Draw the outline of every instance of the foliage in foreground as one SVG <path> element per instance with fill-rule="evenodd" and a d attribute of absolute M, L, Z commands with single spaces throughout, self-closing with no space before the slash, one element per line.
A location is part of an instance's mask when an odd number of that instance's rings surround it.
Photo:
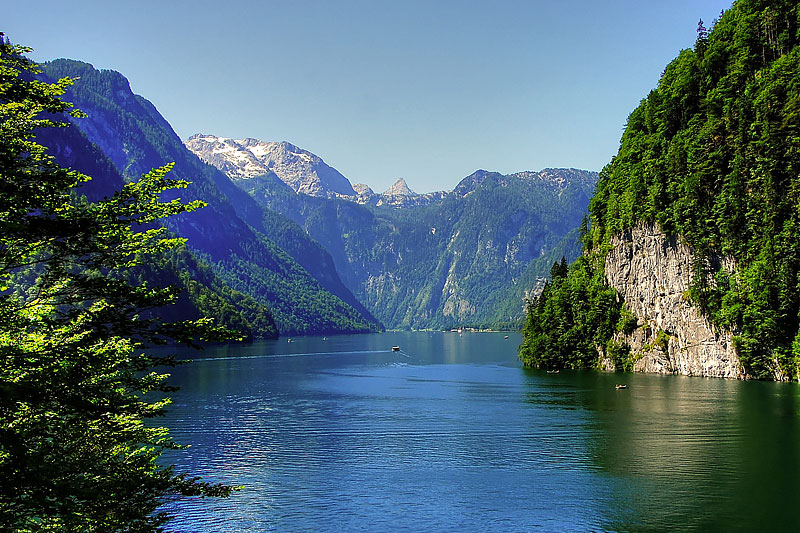
<path fill-rule="evenodd" d="M 175 341 L 192 344 L 200 340 L 228 340 L 232 334 L 204 320 L 167 323 L 153 311 L 176 300 L 176 289 L 129 283 L 125 271 L 142 264 L 143 258 L 179 246 L 183 240 L 165 237 L 165 230 L 154 223 L 159 219 L 199 208 L 202 202 L 161 201 L 163 190 L 186 187 L 186 183 L 165 178 L 170 166 L 151 171 L 104 201 L 89 203 L 73 191 L 89 177 L 59 167 L 32 138 L 35 128 L 64 126 L 53 118 L 68 112 L 73 116 L 81 115 L 59 99 L 71 81 L 67 78 L 51 84 L 33 80 L 34 66 L 21 55 L 29 49 L 0 43 L 0 348 L 0 529 L 6 531 L 60 530 L 91 531 L 155 531 L 168 517 L 155 511 L 164 498 L 174 495 L 229 495 L 231 487 L 209 484 L 155 463 L 165 449 L 178 447 L 169 437 L 166 429 L 145 424 L 144 420 L 161 414 L 168 400 L 148 401 L 146 393 L 169 393 L 165 375 L 153 371 L 156 367 L 175 364 L 171 358 L 144 354 L 142 346 Z"/>

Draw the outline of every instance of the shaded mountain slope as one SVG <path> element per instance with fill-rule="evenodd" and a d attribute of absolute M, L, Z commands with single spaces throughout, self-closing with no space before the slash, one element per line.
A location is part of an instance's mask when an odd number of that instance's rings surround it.
<path fill-rule="evenodd" d="M 158 311 L 161 317 L 167 320 L 191 320 L 205 316 L 214 317 L 220 324 L 240 332 L 247 337 L 269 338 L 276 337 L 278 333 L 269 309 L 246 294 L 233 290 L 226 284 L 203 262 L 185 247 L 180 247 L 151 258 L 150 262 L 134 270 L 131 274 L 138 283 L 145 282 L 158 286 L 175 285 L 183 289 L 177 302 Z M 96 145 L 92 145 L 78 128 L 71 126 L 66 128 L 52 128 L 40 130 L 37 134 L 37 141 L 45 146 L 61 166 L 71 168 L 92 177 L 92 180 L 82 185 L 80 190 L 91 201 L 102 199 L 111 195 L 123 186 L 124 181 L 114 165 Z"/>
<path fill-rule="evenodd" d="M 312 270 L 306 269 L 276 244 L 274 237 L 288 241 L 297 239 L 278 233 L 280 229 L 292 226 L 288 220 L 276 225 L 276 214 L 268 213 L 215 168 L 205 164 L 185 148 L 172 129 L 149 101 L 131 92 L 127 80 L 117 72 L 96 70 L 90 64 L 69 60 L 57 60 L 43 65 L 44 73 L 52 78 L 80 77 L 66 97 L 90 116 L 75 122 L 114 163 L 126 179 L 133 179 L 152 168 L 174 161 L 173 176 L 193 182 L 190 188 L 180 193 L 188 199 L 200 199 L 209 203 L 207 207 L 169 222 L 170 229 L 188 239 L 189 247 L 209 264 L 216 274 L 230 286 L 269 306 L 281 333 L 325 333 L 369 331 L 380 327 L 366 312 L 357 310 L 359 302 L 340 282 L 324 249 L 306 237 L 302 239 L 303 245 L 295 245 L 295 251 Z M 326 283 L 341 295 L 327 291 Z M 293 236 L 303 235 L 295 230 Z"/>

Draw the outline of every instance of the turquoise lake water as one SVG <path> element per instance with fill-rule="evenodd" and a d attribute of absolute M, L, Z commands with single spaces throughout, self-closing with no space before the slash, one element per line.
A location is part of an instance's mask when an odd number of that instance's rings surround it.
<path fill-rule="evenodd" d="M 521 368 L 515 353 L 521 338 L 514 334 L 421 332 L 285 339 L 192 352 L 194 363 L 173 369 L 171 383 L 180 386 L 165 422 L 177 440 L 193 447 L 167 456 L 181 470 L 245 488 L 227 500 L 185 499 L 167 503 L 164 508 L 177 516 L 166 529 L 184 532 L 273 531 L 483 531 L 797 530 L 800 489 L 800 385 L 793 383 L 768 383 L 665 376 L 562 371 L 558 376 Z M 629 387 L 616 391 L 617 382 Z"/>

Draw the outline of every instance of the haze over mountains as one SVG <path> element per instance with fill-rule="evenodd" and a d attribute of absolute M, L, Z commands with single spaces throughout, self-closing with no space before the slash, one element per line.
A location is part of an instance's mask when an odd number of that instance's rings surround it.
<path fill-rule="evenodd" d="M 151 168 L 175 161 L 174 177 L 194 182 L 181 196 L 208 202 L 208 207 L 169 223 L 170 230 L 188 238 L 188 251 L 225 286 L 262 308 L 250 314 L 250 324 L 268 308 L 281 334 L 356 332 L 387 328 L 443 328 L 461 325 L 515 325 L 522 319 L 524 295 L 547 273 L 554 260 L 578 255 L 576 229 L 585 213 L 598 174 L 574 169 L 552 169 L 508 175 L 479 171 L 463 179 L 453 190 L 416 195 L 401 178 L 388 190 L 380 194 L 363 184 L 352 185 L 346 177 L 313 153 L 286 142 L 266 142 L 249 138 L 237 140 L 198 133 L 183 143 L 151 103 L 132 92 L 126 79 L 115 71 L 98 71 L 87 63 L 61 59 L 43 65 L 44 74 L 53 79 L 67 76 L 79 78 L 65 97 L 90 116 L 74 122 L 84 137 L 108 158 L 124 179 L 134 179 Z M 87 149 L 66 136 L 49 140 L 59 154 Z M 243 312 L 234 297 L 229 314 Z M 93 187 L 102 187 L 104 178 L 95 176 Z"/>

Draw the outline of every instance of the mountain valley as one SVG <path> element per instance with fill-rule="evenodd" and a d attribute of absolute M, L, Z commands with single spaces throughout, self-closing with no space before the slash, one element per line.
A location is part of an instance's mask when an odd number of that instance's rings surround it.
<path fill-rule="evenodd" d="M 342 176 L 315 155 L 297 149 L 288 143 L 266 143 L 251 138 L 238 141 L 198 133 L 184 143 L 202 160 L 226 172 L 233 182 L 263 206 L 290 218 L 330 252 L 342 280 L 386 327 L 406 329 L 446 328 L 463 325 L 512 327 L 522 319 L 526 293 L 546 276 L 552 263 L 565 256 L 573 260 L 579 248 L 574 230 L 579 225 L 597 179 L 596 173 L 571 169 L 547 169 L 540 172 L 524 172 L 507 176 L 480 170 L 465 178 L 452 190 L 417 195 L 400 179 L 384 193 L 376 194 L 365 185 L 354 185 L 357 195 L 338 194 L 320 176 Z M 315 166 L 305 165 L 304 179 L 298 179 L 297 164 L 292 172 L 277 162 L 292 158 L 315 162 Z M 314 196 L 302 192 L 311 188 L 303 184 L 318 184 Z M 259 168 L 251 163 L 259 157 Z"/>
<path fill-rule="evenodd" d="M 461 180 L 452 191 L 414 193 L 402 178 L 383 193 L 375 193 L 368 185 L 354 184 L 316 155 L 287 142 L 266 142 L 251 138 L 233 139 L 199 133 L 182 142 L 150 102 L 132 93 L 128 82 L 119 72 L 95 70 L 90 64 L 69 60 L 56 60 L 42 65 L 49 80 L 67 76 L 77 79 L 68 96 L 89 118 L 72 120 L 82 136 L 109 160 L 106 165 L 121 172 L 115 181 L 136 179 L 142 173 L 174 161 L 173 177 L 193 182 L 182 199 L 202 199 L 208 207 L 168 222 L 169 229 L 187 240 L 187 253 L 214 274 L 215 284 L 239 298 L 226 315 L 237 324 L 263 322 L 267 308 L 280 335 L 325 334 L 396 329 L 438 329 L 465 326 L 518 329 L 524 315 L 524 300 L 546 279 L 551 265 L 565 256 L 570 261 L 579 255 L 577 228 L 585 214 L 598 174 L 574 169 L 550 169 L 506 175 L 480 170 Z M 57 154 L 78 153 L 87 149 L 60 132 L 49 133 L 48 143 Z M 110 189 L 104 176 L 97 175 L 93 187 Z M 249 302 L 249 319 L 243 319 L 241 304 Z M 267 334 L 251 327 L 255 337 Z"/>

